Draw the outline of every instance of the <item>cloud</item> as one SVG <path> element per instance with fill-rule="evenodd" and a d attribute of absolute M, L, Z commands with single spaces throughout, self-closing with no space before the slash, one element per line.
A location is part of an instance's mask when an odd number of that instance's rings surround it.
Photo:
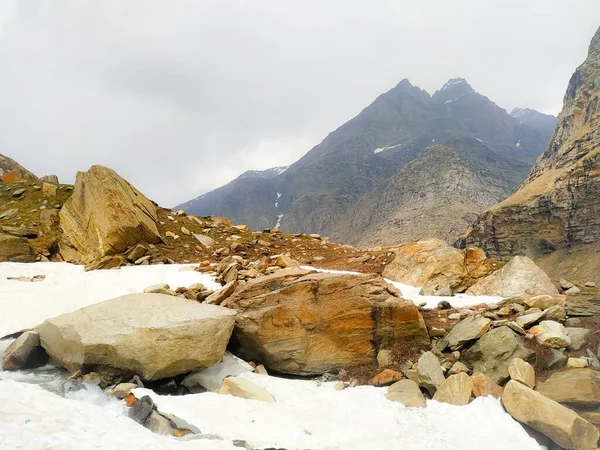
<path fill-rule="evenodd" d="M 561 0 L 461 0 L 397 1 L 239 0 L 127 0 L 63 0 L 57 3 L 38 0 L 3 0 L 0 7 L 0 150 L 38 174 L 56 173 L 63 181 L 73 181 L 76 170 L 85 170 L 94 163 L 114 168 L 150 197 L 169 207 L 227 182 L 245 170 L 290 164 L 403 77 L 432 93 L 448 79 L 459 76 L 504 108 L 523 106 L 557 114 L 569 78 L 575 67 L 583 61 L 600 12 L 597 0 L 580 0 L 576 7 Z"/>

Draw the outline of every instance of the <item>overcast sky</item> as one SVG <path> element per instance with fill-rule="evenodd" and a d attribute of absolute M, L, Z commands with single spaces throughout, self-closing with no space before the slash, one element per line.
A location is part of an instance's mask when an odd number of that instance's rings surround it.
<path fill-rule="evenodd" d="M 570 75 L 585 58 L 590 40 L 600 23 L 600 0 L 393 0 L 387 1 L 313 0 L 0 0 L 0 153 L 10 156 L 38 175 L 57 174 L 62 182 L 73 182 L 76 172 L 97 163 L 113 168 L 147 195 L 165 206 L 172 206 L 226 183 L 244 171 L 290 164 L 403 78 L 432 93 L 452 77 L 464 77 L 478 91 L 508 110 L 518 105 L 558 114 Z"/>

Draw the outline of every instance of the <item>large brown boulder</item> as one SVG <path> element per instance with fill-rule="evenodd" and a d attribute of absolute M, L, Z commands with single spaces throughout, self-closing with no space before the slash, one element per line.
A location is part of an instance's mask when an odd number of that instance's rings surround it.
<path fill-rule="evenodd" d="M 429 345 L 429 338 L 422 318 L 415 304 L 399 297 L 380 276 L 372 274 L 347 275 L 320 273 L 294 269 L 283 269 L 272 275 L 247 282 L 221 304 L 226 307 L 235 309 L 240 313 L 237 318 L 234 334 L 238 353 L 243 359 L 262 362 L 270 369 L 291 374 L 310 375 L 339 370 L 347 366 L 374 363 L 379 349 L 389 349 L 400 343 L 419 345 Z"/>
<path fill-rule="evenodd" d="M 558 290 L 546 273 L 533 262 L 530 258 L 523 256 L 515 256 L 503 267 L 499 270 L 486 277 L 481 279 L 467 290 L 467 293 L 475 295 L 487 295 L 507 297 L 543 294 L 558 294 Z"/>
<path fill-rule="evenodd" d="M 553 373 L 546 381 L 539 384 L 536 390 L 549 398 L 561 403 L 576 407 L 600 408 L 600 372 L 591 369 L 583 368 L 578 369 L 569 369 L 559 372 Z"/>
<path fill-rule="evenodd" d="M 382 274 L 385 277 L 395 281 L 415 286 L 421 286 L 436 289 L 448 287 L 457 292 L 462 291 L 471 285 L 475 279 L 488 274 L 493 268 L 485 257 L 485 253 L 479 249 L 460 250 L 452 247 L 440 239 L 430 239 L 422 241 L 408 243 L 393 249 L 394 259 L 385 268 Z"/>
<path fill-rule="evenodd" d="M 518 421 L 527 425 L 547 436 L 563 448 L 567 449 L 588 450 L 596 449 L 599 437 L 599 433 L 595 426 L 581 417 L 575 412 L 550 399 L 515 380 L 511 380 L 507 383 L 502 396 L 502 402 L 508 413 Z"/>
<path fill-rule="evenodd" d="M 123 252 L 128 248 L 142 241 L 153 243 L 161 240 L 157 227 L 157 206 L 111 169 L 100 166 L 93 166 L 86 172 L 78 172 L 72 196 L 65 203 L 60 213 L 60 223 L 63 231 L 61 252 L 67 260 L 79 257 L 80 262 L 88 262 L 112 254 Z"/>
<path fill-rule="evenodd" d="M 195 370 L 209 367 L 221 360 L 232 333 L 236 312 L 217 306 L 201 304 L 195 301 L 161 294 L 131 294 L 102 302 L 47 320 L 37 327 L 41 344 L 51 358 L 59 362 L 72 373 L 94 371 L 112 375 L 132 376 L 137 375 L 146 380 L 153 380 L 180 375 Z"/>

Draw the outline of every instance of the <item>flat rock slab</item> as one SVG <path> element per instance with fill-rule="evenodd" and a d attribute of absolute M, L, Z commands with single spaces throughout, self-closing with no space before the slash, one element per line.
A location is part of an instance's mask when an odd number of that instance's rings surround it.
<path fill-rule="evenodd" d="M 591 316 L 600 315 L 600 294 L 596 293 L 581 293 L 577 294 L 573 294 L 568 296 L 566 303 L 566 311 L 569 316 Z"/>
<path fill-rule="evenodd" d="M 221 360 L 233 329 L 236 312 L 216 306 L 200 304 L 187 299 L 159 294 L 132 294 L 101 302 L 76 311 L 47 320 L 35 330 L 39 332 L 41 344 L 51 357 L 73 373 L 79 370 L 85 373 L 99 366 L 104 370 L 129 375 L 137 375 L 146 380 L 154 380 L 178 375 L 202 368 L 209 367 Z"/>
<path fill-rule="evenodd" d="M 479 338 L 488 331 L 491 325 L 491 320 L 484 317 L 467 317 L 452 328 L 445 338 L 449 346 L 453 350 L 459 349 L 469 342 Z"/>
<path fill-rule="evenodd" d="M 600 372 L 586 368 L 573 368 L 554 373 L 546 381 L 539 384 L 537 391 L 549 398 L 558 402 L 574 406 L 590 408 L 600 408 Z"/>

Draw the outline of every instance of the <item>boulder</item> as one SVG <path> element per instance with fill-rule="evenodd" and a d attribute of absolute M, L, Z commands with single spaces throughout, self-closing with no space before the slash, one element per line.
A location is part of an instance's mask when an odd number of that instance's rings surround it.
<path fill-rule="evenodd" d="M 458 292 L 465 289 L 465 281 L 468 277 L 468 273 L 464 251 L 452 247 L 440 239 L 432 239 L 408 243 L 393 249 L 394 259 L 386 265 L 382 275 L 392 280 L 415 286 L 421 286 L 437 290 L 442 288 L 449 287 Z"/>
<path fill-rule="evenodd" d="M 236 353 L 244 359 L 262 362 L 267 368 L 281 372 L 300 375 L 312 375 L 339 370 L 348 366 L 374 363 L 380 349 L 391 349 L 398 344 L 420 346 L 429 345 L 429 339 L 424 322 L 415 304 L 394 295 L 383 278 L 374 274 L 341 274 L 319 273 L 295 269 L 282 269 L 271 275 L 251 280 L 239 287 L 222 305 L 239 311 L 235 328 Z"/>
<path fill-rule="evenodd" d="M 59 362 L 72 373 L 79 371 L 85 373 L 93 370 L 128 376 L 137 375 L 146 380 L 153 380 L 180 375 L 195 370 L 212 366 L 222 358 L 234 326 L 235 312 L 224 308 L 202 304 L 181 298 L 158 294 L 132 294 L 102 302 L 47 320 L 37 327 L 42 345 L 51 358 Z"/>
<path fill-rule="evenodd" d="M 545 382 L 539 383 L 537 391 L 549 398 L 560 403 L 564 403 L 571 406 L 591 408 L 600 408 L 600 372 L 586 368 L 575 368 L 553 373 Z"/>
<path fill-rule="evenodd" d="M 275 398 L 267 391 L 246 378 L 240 377 L 229 377 L 224 380 L 222 385 L 218 391 L 218 394 L 229 395 L 241 398 L 273 403 L 276 402 Z"/>
<path fill-rule="evenodd" d="M 432 352 L 429 351 L 422 354 L 418 361 L 417 370 L 417 375 L 420 386 L 425 388 L 433 396 L 438 388 L 444 383 L 445 379 L 444 374 L 438 359 Z"/>
<path fill-rule="evenodd" d="M 508 369 L 510 377 L 513 380 L 518 381 L 531 388 L 534 388 L 536 380 L 535 379 L 535 372 L 533 367 L 528 363 L 519 358 L 514 358 L 511 362 Z"/>
<path fill-rule="evenodd" d="M 80 262 L 88 262 L 111 254 L 120 253 L 141 242 L 155 243 L 161 240 L 157 227 L 157 206 L 112 170 L 101 166 L 92 166 L 89 171 L 77 173 L 73 194 L 64 204 L 60 213 L 60 221 L 63 232 L 61 245 L 77 251 L 80 256 Z M 73 253 L 65 249 L 64 254 L 71 257 Z"/>
<path fill-rule="evenodd" d="M 388 368 L 386 368 L 379 373 L 371 380 L 371 384 L 377 386 L 384 386 L 398 381 L 402 379 L 402 373 Z"/>
<path fill-rule="evenodd" d="M 566 302 L 566 313 L 570 316 L 593 316 L 600 315 L 600 294 L 596 293 L 581 293 L 579 294 L 569 295 Z"/>
<path fill-rule="evenodd" d="M 586 328 L 572 327 L 566 327 L 566 331 L 569 338 L 571 342 L 570 347 L 573 350 L 579 350 L 586 345 L 586 340 L 591 330 Z"/>
<path fill-rule="evenodd" d="M 536 308 L 542 310 L 564 303 L 566 300 L 566 296 L 562 295 L 556 295 L 542 294 L 528 297 L 524 300 L 525 304 L 531 308 Z"/>
<path fill-rule="evenodd" d="M 461 359 L 474 370 L 472 372 L 481 372 L 497 383 L 501 383 L 509 378 L 509 373 L 508 368 L 511 362 L 515 358 L 520 358 L 527 362 L 534 356 L 534 352 L 525 348 L 515 333 L 508 327 L 503 326 L 490 331 L 483 336 L 471 347 L 461 354 Z"/>
<path fill-rule="evenodd" d="M 566 329 L 563 325 L 557 322 L 549 320 L 545 320 L 530 329 L 528 333 L 534 335 L 541 344 L 554 348 L 566 348 L 571 344 L 571 340 L 567 334 Z"/>
<path fill-rule="evenodd" d="M 57 193 L 58 187 L 56 184 L 54 184 L 43 182 L 42 185 L 42 194 L 47 197 L 55 197 Z"/>
<path fill-rule="evenodd" d="M 488 396 L 492 396 L 496 398 L 500 398 L 502 396 L 503 388 L 487 376 L 480 372 L 475 372 L 471 377 L 472 382 L 473 386 L 472 392 L 475 397 Z"/>
<path fill-rule="evenodd" d="M 13 183 L 22 182 L 23 180 L 23 176 L 20 170 L 12 170 L 2 175 L 2 182 L 5 183 Z"/>
<path fill-rule="evenodd" d="M 473 383 L 470 377 L 465 373 L 460 373 L 458 374 L 449 376 L 436 391 L 433 400 L 460 406 L 469 404 L 473 387 Z"/>
<path fill-rule="evenodd" d="M 408 407 L 426 407 L 426 400 L 421 392 L 417 383 L 409 379 L 403 379 L 398 381 L 389 387 L 386 396 L 387 400 L 398 402 Z"/>
<path fill-rule="evenodd" d="M 193 235 L 196 239 L 202 246 L 206 248 L 210 248 L 214 246 L 215 244 L 215 240 L 210 237 L 209 236 L 195 233 L 193 233 Z"/>
<path fill-rule="evenodd" d="M 26 331 L 7 347 L 2 357 L 2 364 L 1 368 L 4 370 L 14 370 L 31 369 L 43 366 L 48 362 L 48 356 L 41 346 L 38 333 L 31 331 Z"/>
<path fill-rule="evenodd" d="M 508 297 L 543 294 L 558 294 L 558 290 L 544 271 L 535 264 L 530 258 L 523 256 L 514 256 L 503 268 L 480 280 L 468 289 L 467 292 L 474 295 L 487 295 Z"/>
<path fill-rule="evenodd" d="M 59 184 L 59 180 L 57 175 L 47 175 L 40 178 L 41 183 L 42 182 L 49 183 L 57 185 Z"/>
<path fill-rule="evenodd" d="M 452 328 L 445 338 L 448 343 L 448 346 L 453 350 L 457 350 L 461 348 L 466 344 L 474 340 L 479 338 L 489 330 L 491 325 L 491 320 L 484 317 L 467 317 Z"/>
<path fill-rule="evenodd" d="M 4 233 L 0 233 L 0 262 L 10 261 L 15 262 L 35 262 L 35 250 L 30 245 L 26 238 L 12 236 Z"/>
<path fill-rule="evenodd" d="M 512 380 L 505 387 L 502 397 L 502 403 L 509 414 L 518 421 L 531 427 L 552 439 L 555 443 L 566 449 L 592 450 L 597 447 L 599 433 L 595 426 L 588 422 L 573 411 L 516 381 Z"/>

